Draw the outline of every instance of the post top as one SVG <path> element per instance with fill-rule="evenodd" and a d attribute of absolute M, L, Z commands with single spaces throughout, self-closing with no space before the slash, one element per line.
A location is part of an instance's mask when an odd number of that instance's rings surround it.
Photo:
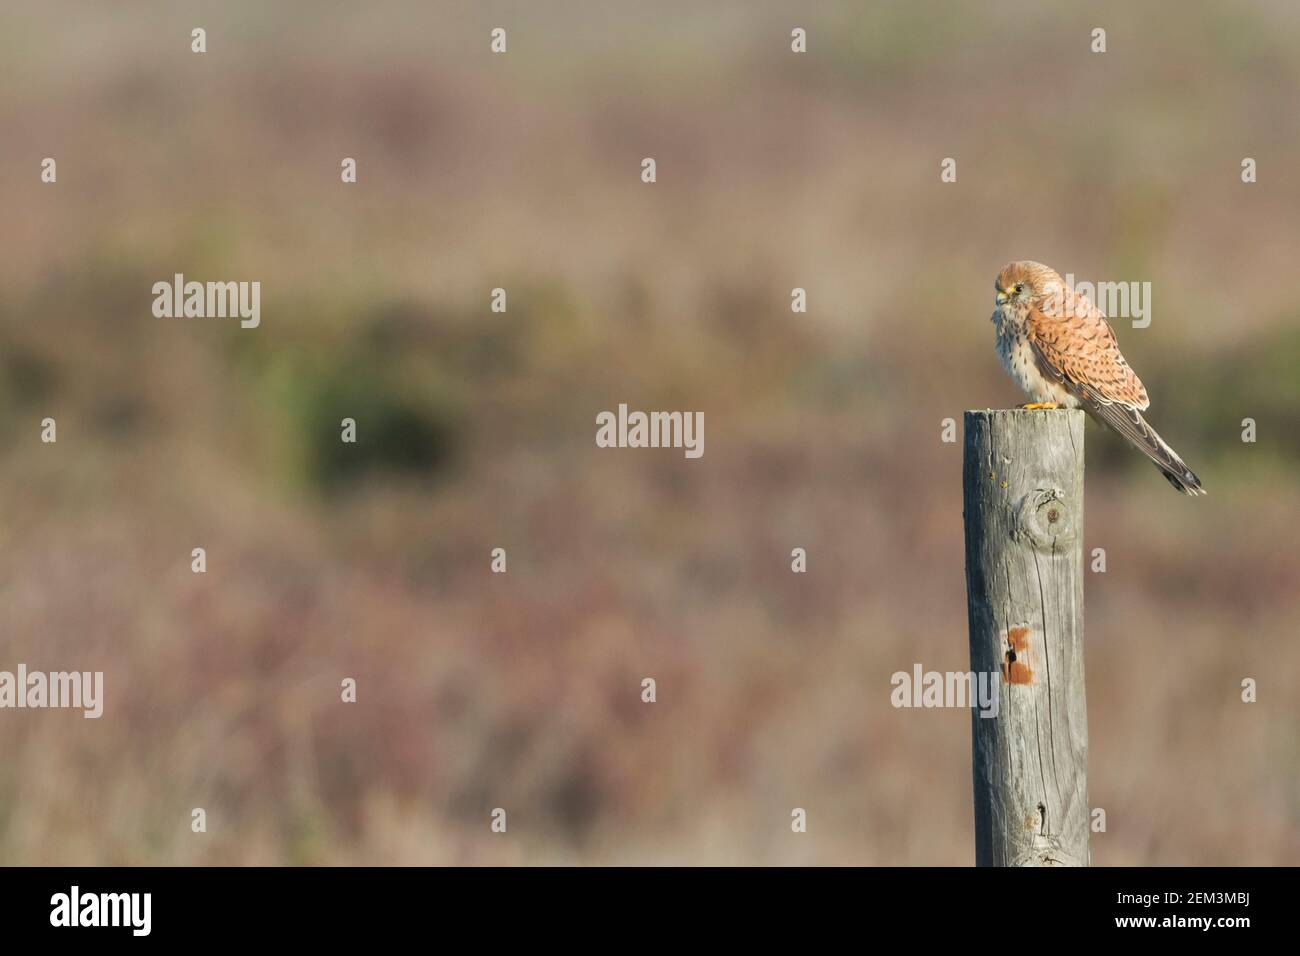
<path fill-rule="evenodd" d="M 1048 416 L 1049 420 L 1054 417 L 1058 420 L 1068 420 L 1070 415 L 1083 415 L 1083 409 L 1077 408 L 1039 409 L 1007 408 L 999 409 L 993 408 L 984 409 L 967 409 L 964 413 L 965 419 L 1024 419 L 1034 416 Z"/>

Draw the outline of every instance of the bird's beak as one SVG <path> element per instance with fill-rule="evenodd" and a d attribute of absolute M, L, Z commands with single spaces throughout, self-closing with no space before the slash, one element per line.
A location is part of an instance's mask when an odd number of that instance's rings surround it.
<path fill-rule="evenodd" d="M 1008 300 L 1009 297 L 1007 292 L 999 290 L 996 294 L 996 303 L 999 305 L 1005 304 Z"/>

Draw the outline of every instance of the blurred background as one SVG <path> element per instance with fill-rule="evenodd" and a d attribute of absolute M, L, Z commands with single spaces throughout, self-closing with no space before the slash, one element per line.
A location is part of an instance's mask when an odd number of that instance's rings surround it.
<path fill-rule="evenodd" d="M 821 2 L 194 2 L 4 4 L 0 33 L 0 668 L 104 670 L 105 717 L 32 710 L 0 712 L 0 862 L 7 864 L 971 864 L 973 852 L 968 712 L 891 708 L 892 672 L 968 668 L 959 445 L 940 441 L 942 419 L 1023 401 L 993 353 L 992 280 L 1005 260 L 1034 257 L 1082 279 L 1152 282 L 1151 327 L 1116 331 L 1152 396 L 1151 421 L 1202 477 L 1210 496 L 1189 501 L 1116 438 L 1089 423 L 1086 550 L 1106 548 L 1108 572 L 1086 575 L 1090 802 L 1108 815 L 1091 848 L 1095 864 L 1300 864 L 1300 482 L 1299 7 L 1285 0 L 1249 3 Z M 704 411 L 706 455 L 595 448 L 595 414 L 618 407 Z M 152 283 L 185 278 L 262 282 L 262 326 L 152 317 Z M 358 420 L 358 444 L 339 443 L 341 418 Z M 808 574 L 790 573 L 791 548 L 808 549 Z M 358 184 L 340 183 L 342 157 L 358 159 Z M 1259 680 L 1259 703 L 1240 703 L 1242 678 Z M 942 158 L 958 159 L 958 183 L 939 183 Z M 58 159 L 58 185 L 39 182 L 45 156 Z M 488 51 L 495 26 L 508 29 L 508 54 Z M 808 314 L 790 313 L 793 287 L 808 289 Z M 489 832 L 492 808 L 508 810 L 508 834 Z M 808 30 L 808 54 L 789 52 L 793 27 Z M 358 703 L 340 703 L 340 680 L 357 678 Z M 508 313 L 488 310 L 493 287 L 508 289 Z M 40 443 L 43 417 L 57 418 L 58 444 Z M 508 551 L 508 574 L 488 572 L 494 547 Z M 808 833 L 790 833 L 791 808 L 807 809 Z M 658 183 L 639 181 L 644 156 L 658 160 Z M 1259 183 L 1240 182 L 1245 156 L 1258 160 Z M 190 572 L 192 548 L 207 549 L 207 574 Z M 190 833 L 193 807 L 207 810 L 208 833 Z M 658 702 L 640 702 L 642 678 L 658 680 Z M 207 54 L 189 52 L 195 26 L 207 29 Z M 1089 52 L 1095 26 L 1106 28 L 1108 53 Z M 1258 443 L 1240 441 L 1244 417 L 1257 421 Z"/>

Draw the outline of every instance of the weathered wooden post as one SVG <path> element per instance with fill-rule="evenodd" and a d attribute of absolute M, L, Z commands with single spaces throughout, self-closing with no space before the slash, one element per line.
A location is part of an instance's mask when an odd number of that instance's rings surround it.
<path fill-rule="evenodd" d="M 997 716 L 983 717 L 972 709 L 973 776 L 976 864 L 982 866 L 1088 865 L 1087 734 L 1083 649 L 1083 412 L 1076 410 L 1013 410 L 966 411 L 963 487 L 971 671 L 999 675 Z"/>

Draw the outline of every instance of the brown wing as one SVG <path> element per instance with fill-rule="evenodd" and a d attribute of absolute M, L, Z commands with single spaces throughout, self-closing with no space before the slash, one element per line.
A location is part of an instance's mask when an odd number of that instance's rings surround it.
<path fill-rule="evenodd" d="M 1027 334 L 1044 372 L 1077 396 L 1102 403 L 1116 403 L 1143 411 L 1150 404 L 1144 386 L 1121 354 L 1115 336 L 1104 315 L 1087 297 L 1067 290 L 1060 302 L 1049 301 L 1042 309 L 1031 310 L 1027 320 Z"/>
<path fill-rule="evenodd" d="M 1153 461 L 1174 487 L 1189 495 L 1204 494 L 1199 478 L 1140 415 L 1150 405 L 1144 386 L 1120 353 L 1114 334 L 1102 312 L 1084 296 L 1067 291 L 1062 303 L 1053 303 L 1054 308 L 1031 311 L 1026 323 L 1028 336 L 1040 370 L 1078 398 L 1082 406 L 1100 421 L 1114 430 Z"/>

